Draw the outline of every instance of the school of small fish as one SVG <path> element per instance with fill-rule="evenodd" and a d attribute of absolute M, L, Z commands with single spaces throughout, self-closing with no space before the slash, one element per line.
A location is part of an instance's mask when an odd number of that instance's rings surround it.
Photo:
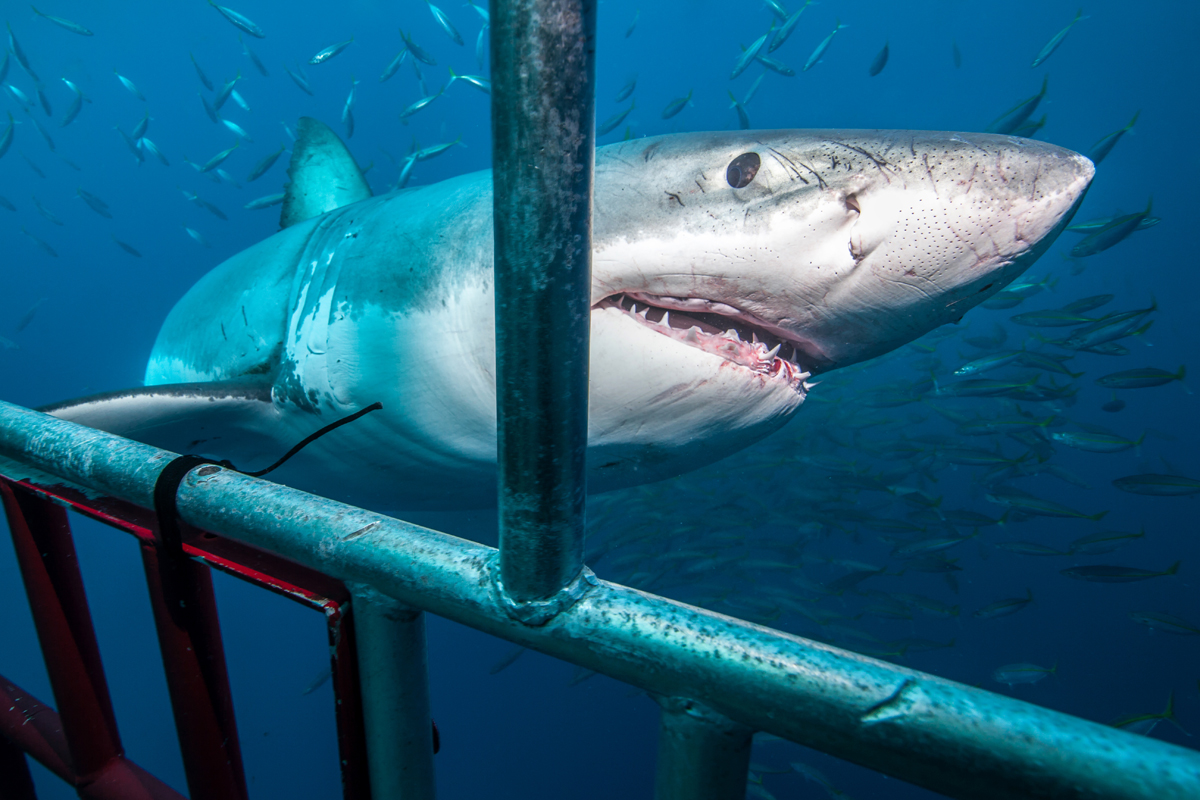
<path fill-rule="evenodd" d="M 1006 625 L 1036 624 L 1040 611 L 1070 595 L 1083 604 L 1092 591 L 1121 591 L 1124 613 L 1111 621 L 1114 637 L 1167 636 L 1185 644 L 1200 635 L 1200 605 L 1165 607 L 1142 602 L 1138 587 L 1185 577 L 1196 564 L 1142 557 L 1143 546 L 1170 536 L 1150 513 L 1138 524 L 1108 525 L 1109 507 L 1140 495 L 1139 509 L 1200 493 L 1200 468 L 1167 462 L 1155 448 L 1174 434 L 1127 412 L 1128 398 L 1144 391 L 1189 394 L 1186 366 L 1154 358 L 1155 325 L 1164 315 L 1155 296 L 1087 295 L 1070 288 L 1092 258 L 1114 248 L 1130 253 L 1164 221 L 1147 191 L 1099 217 L 1087 206 L 1042 263 L 964 319 L 880 359 L 823 376 L 796 421 L 750 450 L 678 479 L 591 498 L 587 561 L 600 577 L 844 648 L 938 672 L 938 658 Z M 243 191 L 240 212 L 248 214 L 279 205 L 295 118 L 277 123 L 254 118 L 251 103 L 268 91 L 315 97 L 312 75 L 353 61 L 355 74 L 337 90 L 342 135 L 349 141 L 368 88 L 387 83 L 389 120 L 406 127 L 473 92 L 492 93 L 486 52 L 491 21 L 487 5 L 414 3 L 403 13 L 429 15 L 440 34 L 428 42 L 403 19 L 392 31 L 395 55 L 385 61 L 366 60 L 352 30 L 330 26 L 326 37 L 274 49 L 271 21 L 207 0 L 211 36 L 223 40 L 224 58 L 178 53 L 196 80 L 172 98 L 157 98 L 145 76 L 109 62 L 88 67 L 142 112 L 121 125 L 98 124 L 99 108 L 82 76 L 39 73 L 41 55 L 22 46 L 27 25 L 54 26 L 67 45 L 105 37 L 100 21 L 84 24 L 37 9 L 8 20 L 0 66 L 0 170 L 27 169 L 44 180 L 38 161 L 59 160 L 79 176 L 67 193 L 47 191 L 16 201 L 0 196 L 5 226 L 24 237 L 22 259 L 57 259 L 67 202 L 80 202 L 113 225 L 104 244 L 118 258 L 143 258 L 131 224 L 54 141 L 64 127 L 92 125 L 138 169 L 169 169 L 168 194 L 191 214 L 170 227 L 181 246 L 214 247 L 209 227 L 231 219 L 213 200 L 214 183 Z M 752 129 L 752 103 L 765 81 L 813 81 L 855 32 L 854 20 L 815 23 L 814 1 L 754 0 L 742 9 L 759 22 L 752 37 L 722 43 L 721 73 L 749 88 L 689 86 L 690 76 L 628 72 L 595 102 L 597 144 L 689 127 L 689 112 L 705 92 L 722 104 L 729 128 Z M 995 118 L 966 121 L 962 127 L 1030 138 L 1044 131 L 1052 83 L 1042 67 L 1062 61 L 1091 24 L 1082 10 L 1050 29 L 1039 52 L 1017 54 L 1030 94 L 1018 100 L 998 98 Z M 1037 693 L 1083 667 L 1064 644 L 1063 652 L 1013 653 L 986 674 L 952 677 L 1052 705 Z M 773 737 L 759 736 L 747 795 L 773 800 L 764 776 L 791 774 L 835 797 L 847 797 L 813 766 L 790 758 Z M 156 131 L 156 113 L 165 117 L 182 100 L 202 107 L 212 134 L 196 161 Z M 441 141 L 409 144 L 385 182 L 388 191 L 419 182 L 419 164 L 465 144 L 463 132 L 445 132 Z M 1162 685 L 1165 710 L 1146 709 L 1100 722 L 1150 736 L 1164 720 L 1190 736 L 1174 711 L 1184 687 Z M 1085 152 L 1098 165 L 1125 149 L 1141 112 L 1114 108 L 1124 125 L 1098 138 Z M 900 43 L 871 41 L 869 62 L 837 65 L 876 80 L 903 53 Z M 990 563 L 1021 564 L 1028 579 L 981 595 L 974 587 Z M 33 298 L 0 338 L 0 353 L 17 347 L 47 301 Z M 667 105 L 639 106 L 636 92 L 652 80 L 674 82 Z M 639 12 L 619 25 L 625 39 L 654 36 Z M 948 69 L 962 67 L 965 47 L 939 42 Z M 494 675 L 511 668 L 524 650 L 515 648 L 489 669 Z"/>

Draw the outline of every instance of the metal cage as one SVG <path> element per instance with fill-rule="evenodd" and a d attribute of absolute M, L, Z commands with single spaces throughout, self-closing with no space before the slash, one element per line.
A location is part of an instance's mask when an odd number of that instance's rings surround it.
<path fill-rule="evenodd" d="M 153 509 L 156 478 L 177 455 L 0 402 L 0 489 L 57 705 L 57 712 L 0 677 L 0 796 L 33 798 L 27 754 L 91 798 L 176 798 L 178 793 L 124 758 L 64 507 L 134 534 L 141 547 L 192 800 L 248 796 L 208 568 L 215 567 L 325 613 L 329 633 L 345 798 L 433 798 L 433 748 L 425 658 L 425 611 L 641 687 L 662 705 L 655 796 L 661 800 L 739 799 L 745 792 L 752 734 L 761 730 L 940 792 L 960 798 L 1200 798 L 1200 754 L 598 579 L 583 564 L 595 19 L 593 0 L 499 0 L 493 4 L 492 51 L 496 269 L 500 487 L 500 547 L 495 549 L 210 465 L 190 469 L 175 495 L 183 533 L 178 547 L 165 546 Z"/>

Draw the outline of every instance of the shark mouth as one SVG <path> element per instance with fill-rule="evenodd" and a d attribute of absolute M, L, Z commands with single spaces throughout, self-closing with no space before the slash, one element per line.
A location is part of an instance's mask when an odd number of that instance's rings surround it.
<path fill-rule="evenodd" d="M 594 305 L 596 309 L 611 308 L 616 309 L 656 332 L 690 346 L 718 356 L 760 375 L 785 381 L 799 394 L 805 395 L 812 384 L 806 382 L 813 372 L 802 363 L 805 353 L 802 343 L 792 338 L 786 338 L 778 328 L 724 303 L 696 298 L 683 298 L 651 295 L 637 292 L 627 292 L 604 298 Z"/>

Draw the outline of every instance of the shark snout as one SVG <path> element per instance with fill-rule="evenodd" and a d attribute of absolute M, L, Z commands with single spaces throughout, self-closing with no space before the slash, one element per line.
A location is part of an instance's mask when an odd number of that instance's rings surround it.
<path fill-rule="evenodd" d="M 831 368 L 861 361 L 898 347 L 944 324 L 953 322 L 1016 278 L 1049 248 L 1079 206 L 1094 174 L 1094 165 L 1083 156 L 1056 146 L 1018 138 L 976 134 L 942 134 L 942 138 L 912 145 L 903 158 L 894 158 L 870 186 L 853 193 L 854 205 L 843 245 L 849 266 L 823 296 L 811 338 L 819 342 Z"/>

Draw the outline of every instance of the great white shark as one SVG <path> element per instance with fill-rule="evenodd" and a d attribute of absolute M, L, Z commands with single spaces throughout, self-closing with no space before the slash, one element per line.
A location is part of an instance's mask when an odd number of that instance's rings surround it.
<path fill-rule="evenodd" d="M 811 387 L 809 377 L 878 356 L 958 318 L 1020 275 L 1049 247 L 1080 204 L 1095 171 L 1089 159 L 1068 150 L 1028 139 L 985 134 L 896 131 L 778 130 L 676 134 L 628 141 L 595 150 L 588 480 L 591 492 L 655 481 L 709 464 L 778 430 L 800 407 Z M 169 313 L 150 355 L 143 386 L 44 408 L 54 415 L 165 448 L 230 460 L 243 470 L 262 468 L 317 428 L 377 401 L 384 407 L 318 440 L 270 477 L 282 483 L 378 510 L 460 508 L 494 503 L 496 488 L 496 410 L 491 172 L 485 171 L 374 197 L 343 143 L 324 124 L 305 118 L 292 157 L 280 232 L 225 261 L 203 277 Z"/>

